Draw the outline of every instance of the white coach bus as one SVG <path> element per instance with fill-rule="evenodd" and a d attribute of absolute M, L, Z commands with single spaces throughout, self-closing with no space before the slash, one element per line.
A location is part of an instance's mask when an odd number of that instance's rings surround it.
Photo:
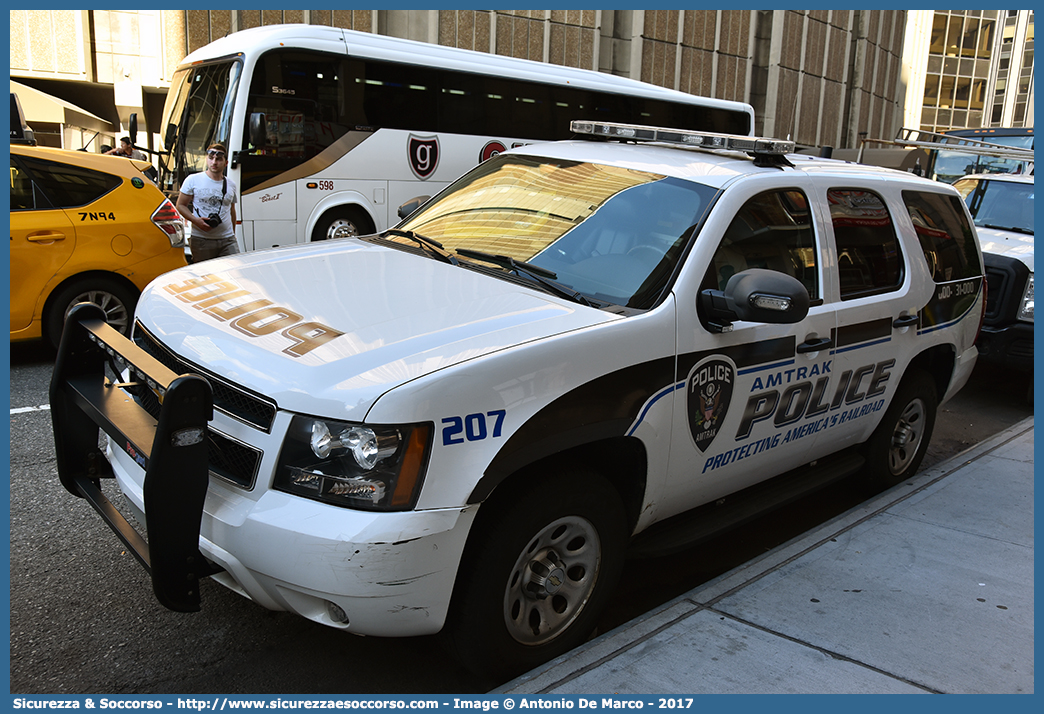
<path fill-rule="evenodd" d="M 174 76 L 163 113 L 164 150 L 159 159 L 160 186 L 172 196 L 186 176 L 205 169 L 205 151 L 212 142 L 223 142 L 230 152 L 229 173 L 242 193 L 236 210 L 242 224 L 238 237 L 245 251 L 379 231 L 398 223 L 398 208 L 416 197 L 433 195 L 482 160 L 524 143 L 568 138 L 570 121 L 580 119 L 627 122 L 752 136 L 755 116 L 749 104 L 705 98 L 607 74 L 329 27 L 294 24 L 248 29 L 222 38 L 188 55 Z"/>

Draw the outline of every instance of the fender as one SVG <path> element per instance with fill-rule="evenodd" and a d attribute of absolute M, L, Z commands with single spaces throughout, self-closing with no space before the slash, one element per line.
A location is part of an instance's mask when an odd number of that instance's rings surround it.
<path fill-rule="evenodd" d="M 526 466 L 552 455 L 564 452 L 576 447 L 606 439 L 626 436 L 628 429 L 638 417 L 642 408 L 654 394 L 673 383 L 676 358 L 672 355 L 614 371 L 578 386 L 547 404 L 516 430 L 494 457 L 468 499 L 467 504 L 478 503 L 486 499 L 494 489 L 511 474 Z"/>
<path fill-rule="evenodd" d="M 383 230 L 383 222 L 378 216 L 371 201 L 367 200 L 365 196 L 359 192 L 354 190 L 333 192 L 321 199 L 312 210 L 304 224 L 303 232 L 299 228 L 298 242 L 310 243 L 310 237 L 316 225 L 322 216 L 328 211 L 343 207 L 357 207 L 364 211 L 369 217 L 378 231 Z"/>

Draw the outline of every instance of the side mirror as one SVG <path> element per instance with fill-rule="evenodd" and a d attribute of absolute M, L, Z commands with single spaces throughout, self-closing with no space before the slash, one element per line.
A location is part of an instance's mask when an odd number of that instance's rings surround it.
<path fill-rule="evenodd" d="M 724 291 L 714 290 L 702 290 L 698 299 L 698 308 L 705 325 L 714 332 L 728 332 L 732 330 L 732 322 L 737 320 L 777 324 L 791 324 L 799 322 L 807 316 L 810 303 L 808 292 L 802 283 L 792 276 L 777 271 L 762 269 L 749 269 L 735 274 L 726 283 Z"/>
<path fill-rule="evenodd" d="M 10 142 L 13 143 L 30 145 L 31 146 L 36 144 L 33 130 L 28 126 L 22 109 L 17 94 L 11 91 L 10 96 L 11 105 L 10 124 Z"/>
<path fill-rule="evenodd" d="M 398 209 L 398 217 L 403 220 L 416 211 L 419 207 L 430 199 L 430 196 L 418 196 L 400 205 Z"/>
<path fill-rule="evenodd" d="M 168 152 L 172 149 L 177 137 L 177 126 L 171 122 L 166 129 L 164 139 L 164 147 Z"/>
<path fill-rule="evenodd" d="M 267 137 L 267 121 L 265 113 L 251 113 L 249 117 L 249 138 L 254 150 L 262 150 L 266 147 Z"/>

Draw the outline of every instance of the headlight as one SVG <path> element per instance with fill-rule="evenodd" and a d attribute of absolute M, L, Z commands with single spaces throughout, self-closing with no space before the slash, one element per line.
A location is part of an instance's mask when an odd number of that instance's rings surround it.
<path fill-rule="evenodd" d="M 303 416 L 294 416 L 280 458 L 273 487 L 278 490 L 323 501 L 334 505 L 369 510 L 405 510 L 415 505 L 427 463 L 432 431 L 431 424 L 395 426 L 371 426 Z"/>
<path fill-rule="evenodd" d="M 1030 272 L 1018 315 L 1018 319 L 1033 322 L 1034 320 L 1034 275 Z"/>

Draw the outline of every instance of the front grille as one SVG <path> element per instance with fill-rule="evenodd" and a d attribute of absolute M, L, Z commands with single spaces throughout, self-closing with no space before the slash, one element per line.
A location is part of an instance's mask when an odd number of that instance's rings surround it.
<path fill-rule="evenodd" d="M 208 428 L 208 466 L 211 473 L 236 485 L 249 489 L 253 488 L 262 458 L 263 452 Z M 123 388 L 134 397 L 136 402 L 154 418 L 159 419 L 161 406 L 156 394 L 145 383 L 125 383 Z M 201 371 L 187 368 L 184 363 L 174 358 L 166 351 L 157 349 L 159 344 L 150 338 L 146 340 L 136 338 L 138 344 L 173 371 L 180 374 Z M 146 335 L 139 327 L 137 332 L 140 337 Z M 203 374 L 203 376 L 214 384 L 210 375 Z M 215 407 L 217 400 L 217 390 L 215 389 Z M 227 391 L 236 391 L 226 387 Z"/>
<path fill-rule="evenodd" d="M 208 428 L 208 459 L 210 472 L 246 489 L 252 488 L 258 472 L 262 456 L 262 452 Z M 159 418 L 160 404 L 154 392 L 143 383 L 125 384 L 123 388 L 133 396 L 138 404 L 155 418 Z"/>
<path fill-rule="evenodd" d="M 1012 324 L 1017 321 L 1027 283 L 1032 273 L 1025 263 L 1017 259 L 984 252 L 983 259 L 985 267 L 988 290 L 986 311 L 984 317 L 984 324 L 993 327 L 1000 327 Z"/>
<path fill-rule="evenodd" d="M 266 433 L 271 431 L 276 411 L 275 404 L 256 395 L 247 392 L 241 388 L 223 381 L 214 375 L 179 358 L 152 336 L 141 324 L 136 323 L 134 333 L 134 341 L 146 352 L 177 374 L 194 373 L 204 377 L 211 385 L 215 408 Z"/>
<path fill-rule="evenodd" d="M 988 322 L 996 319 L 1000 316 L 1001 307 L 1005 302 L 1004 297 L 1007 293 L 1008 289 L 1009 275 L 1004 271 L 992 269 L 987 269 L 986 273 L 988 290 L 985 318 Z"/>
<path fill-rule="evenodd" d="M 210 472 L 237 485 L 249 490 L 253 487 L 263 454 L 255 449 L 212 430 L 208 430 L 208 456 Z"/>

